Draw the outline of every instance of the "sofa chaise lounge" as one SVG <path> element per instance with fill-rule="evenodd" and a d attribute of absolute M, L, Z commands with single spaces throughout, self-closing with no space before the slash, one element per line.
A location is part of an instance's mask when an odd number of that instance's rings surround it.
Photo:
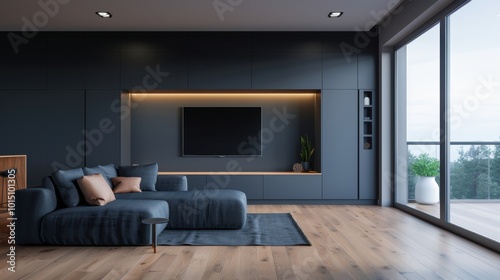
<path fill-rule="evenodd" d="M 55 172 L 50 176 L 43 178 L 41 186 L 16 191 L 16 243 L 21 244 L 86 245 L 144 245 L 151 244 L 151 227 L 141 223 L 143 219 L 160 217 L 169 219 L 168 224 L 157 224 L 157 234 L 161 233 L 165 228 L 176 229 L 240 229 L 245 225 L 247 200 L 243 192 L 225 189 L 211 190 L 188 191 L 186 176 L 158 175 L 158 164 L 140 166 L 121 166 L 116 168 L 112 165 L 97 166 L 90 168 L 79 168 Z M 117 187 L 112 184 L 119 178 L 140 180 L 140 190 L 113 194 L 109 202 L 97 201 L 98 206 L 88 204 L 88 191 L 77 184 L 82 184 L 82 178 L 100 179 L 102 175 L 111 190 L 116 191 Z M 100 186 L 101 190 L 109 191 Z"/>

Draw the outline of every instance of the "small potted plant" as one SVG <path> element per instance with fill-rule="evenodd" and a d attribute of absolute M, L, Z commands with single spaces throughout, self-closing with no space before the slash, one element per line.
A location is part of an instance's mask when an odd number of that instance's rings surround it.
<path fill-rule="evenodd" d="M 439 174 L 440 167 L 440 163 L 438 159 L 429 156 L 429 155 L 425 153 L 419 155 L 414 162 L 411 167 L 411 171 L 417 176 L 419 176 L 419 179 L 415 186 L 415 198 L 417 203 L 424 204 L 435 204 L 439 202 L 439 187 L 434 178 Z"/>
<path fill-rule="evenodd" d="M 307 135 L 306 136 L 306 137 L 301 136 L 300 140 L 301 144 L 301 150 L 300 154 L 302 167 L 304 172 L 309 172 L 311 168 L 310 166 L 310 162 L 312 154 L 314 153 L 314 149 Z"/>

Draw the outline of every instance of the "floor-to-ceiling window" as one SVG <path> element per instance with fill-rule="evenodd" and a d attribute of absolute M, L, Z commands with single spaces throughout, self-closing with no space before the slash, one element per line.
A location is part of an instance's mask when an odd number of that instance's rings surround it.
<path fill-rule="evenodd" d="M 397 201 L 408 206 L 424 211 L 429 208 L 422 204 L 416 204 L 415 187 L 420 176 L 412 171 L 412 166 L 418 158 L 424 155 L 439 160 L 439 110 L 440 88 L 439 72 L 440 68 L 440 40 L 439 33 L 440 27 L 438 23 L 396 51 L 396 58 L 398 62 L 397 73 L 398 81 L 397 88 L 400 93 L 398 101 L 401 108 L 399 121 L 400 133 L 399 141 L 406 145 L 400 145 L 399 156 L 399 165 L 401 170 Z M 427 212 L 439 218 L 439 209 Z"/>
<path fill-rule="evenodd" d="M 437 17 L 419 32 L 396 47 L 396 61 L 396 205 L 419 211 L 439 223 L 457 227 L 500 242 L 500 169 L 500 38 L 497 34 L 500 29 L 500 1 L 492 0 L 471 1 L 455 10 L 451 9 Z M 434 203 L 421 202 L 415 195 L 415 187 L 421 178 L 412 167 L 423 156 L 439 161 L 439 174 L 434 178 L 439 186 L 439 201 Z"/>
<path fill-rule="evenodd" d="M 500 35 L 500 0 L 480 0 L 471 2 L 449 15 L 449 105 L 450 141 L 450 186 L 449 195 L 450 223 L 454 224 L 493 239 L 500 241 L 500 106 Z"/>

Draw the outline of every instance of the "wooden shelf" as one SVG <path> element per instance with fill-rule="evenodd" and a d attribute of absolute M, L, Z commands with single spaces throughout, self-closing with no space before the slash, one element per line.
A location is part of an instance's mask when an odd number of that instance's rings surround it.
<path fill-rule="evenodd" d="M 208 171 L 196 172 L 185 172 L 180 171 L 176 172 L 158 172 L 158 175 L 306 175 L 308 176 L 321 175 L 321 173 L 313 171 L 309 172 L 300 172 L 302 173 L 295 172 L 289 171 L 291 172 L 228 172 L 214 171 L 212 172 Z"/>
<path fill-rule="evenodd" d="M 12 169 L 16 169 L 15 177 L 13 179 L 13 184 L 9 183 L 10 179 L 6 177 L 0 177 L 1 182 L 0 184 L 1 188 L 0 199 L 0 208 L 6 208 L 8 204 L 9 187 L 14 186 L 15 190 L 21 189 L 25 189 L 27 186 L 26 155 L 0 155 L 0 172 L 7 171 Z"/>

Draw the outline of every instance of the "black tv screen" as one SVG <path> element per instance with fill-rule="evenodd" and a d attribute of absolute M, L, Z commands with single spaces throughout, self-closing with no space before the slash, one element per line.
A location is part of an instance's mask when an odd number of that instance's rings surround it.
<path fill-rule="evenodd" d="M 185 156 L 261 156 L 262 154 L 260 130 L 261 131 L 262 118 L 261 107 L 183 107 L 182 113 L 183 129 L 183 140 L 182 155 Z"/>

